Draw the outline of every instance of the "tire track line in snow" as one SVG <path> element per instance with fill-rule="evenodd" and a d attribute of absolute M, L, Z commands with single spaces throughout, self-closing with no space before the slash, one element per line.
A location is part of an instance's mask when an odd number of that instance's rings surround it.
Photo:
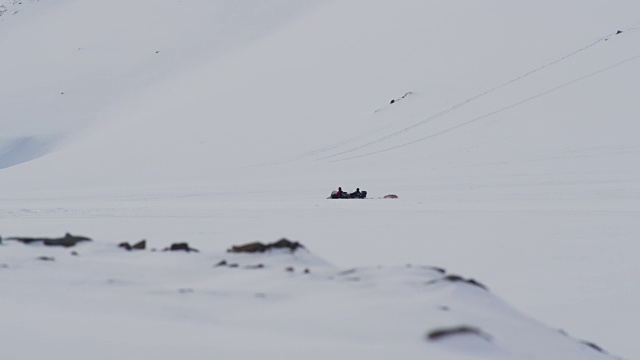
<path fill-rule="evenodd" d="M 280 160 L 271 161 L 254 165 L 251 167 L 258 166 L 267 166 L 280 165 L 297 161 L 300 161 L 314 156 L 340 147 L 351 143 L 382 131 L 388 128 L 392 127 L 392 125 L 386 125 L 384 126 L 380 126 L 373 130 L 335 142 L 323 147 L 308 151 L 298 155 Z"/>
<path fill-rule="evenodd" d="M 476 95 L 466 99 L 427 118 L 390 134 L 332 155 L 325 156 L 311 161 L 310 162 L 324 160 L 350 153 L 375 144 L 385 141 L 423 125 L 452 112 L 462 107 L 496 91 L 522 80 L 536 73 L 546 69 L 584 52 L 597 45 L 603 42 L 608 41 L 611 37 L 619 35 L 634 29 L 628 28 L 623 30 L 618 30 L 600 38 L 586 45 L 563 56 L 529 71 Z M 314 154 L 318 153 L 323 151 L 315 151 Z M 314 156 L 311 155 L 305 157 Z"/>
<path fill-rule="evenodd" d="M 640 54 L 639 54 L 619 62 L 562 84 L 545 91 L 529 97 L 507 106 L 467 121 L 452 127 L 418 139 L 399 145 L 390 147 L 376 151 L 332 161 L 333 162 L 337 162 L 355 159 L 377 154 L 405 147 L 442 135 L 470 124 L 484 119 L 514 108 L 562 89 L 618 67 L 634 61 L 640 59 Z"/>

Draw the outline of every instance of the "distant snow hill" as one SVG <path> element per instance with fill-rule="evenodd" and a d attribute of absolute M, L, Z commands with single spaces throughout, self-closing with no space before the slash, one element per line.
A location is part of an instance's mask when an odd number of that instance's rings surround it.
<path fill-rule="evenodd" d="M 151 251 L 143 244 L 139 250 L 126 250 L 107 243 L 82 243 L 71 249 L 20 244 L 16 241 L 5 240 L 0 271 L 3 293 L 0 303 L 28 304 L 30 317 L 38 319 L 38 327 L 23 327 L 25 319 L 3 312 L 0 338 L 12 340 L 3 343 L 3 352 L 13 359 L 77 359 L 91 352 L 91 359 L 116 359 L 118 354 L 127 354 L 130 358 L 171 359 L 206 359 L 213 355 L 226 359 L 388 359 L 392 358 L 457 360 L 468 359 L 551 360 L 614 360 L 594 343 L 575 340 L 562 331 L 549 328 L 520 314 L 495 296 L 482 283 L 449 273 L 444 269 L 418 265 L 365 267 L 340 269 L 315 256 L 303 247 L 266 249 L 255 244 L 233 248 L 237 253 L 205 253 L 181 251 Z M 39 346 L 28 346 L 35 337 Z"/>
<path fill-rule="evenodd" d="M 0 68 L 5 70 L 0 87 L 0 134 L 71 133 L 95 124 L 82 138 L 92 137 L 62 154 L 6 174 L 5 181 L 18 181 L 73 164 L 67 175 L 73 182 L 60 182 L 74 189 L 78 184 L 108 186 L 124 172 L 131 186 L 147 186 L 151 178 L 167 183 L 214 180 L 223 168 L 282 163 L 343 163 L 341 170 L 363 175 L 363 169 L 349 163 L 376 162 L 377 168 L 440 167 L 536 163 L 565 157 L 566 152 L 586 148 L 636 145 L 636 123 L 627 115 L 635 112 L 637 89 L 633 80 L 638 73 L 640 30 L 634 2 L 599 3 L 584 7 L 581 0 L 566 1 L 560 6 L 551 1 L 486 6 L 456 2 L 438 3 L 410 0 L 395 4 L 385 1 L 296 1 L 292 0 L 202 1 L 82 1 L 30 2 L 32 12 L 0 24 Z M 606 164 L 619 164 L 622 172 L 628 160 L 610 159 Z M 581 172 L 601 164 L 582 164 Z M 400 101 L 394 101 L 407 93 L 415 94 Z M 42 190 L 52 185 L 32 184 Z"/>

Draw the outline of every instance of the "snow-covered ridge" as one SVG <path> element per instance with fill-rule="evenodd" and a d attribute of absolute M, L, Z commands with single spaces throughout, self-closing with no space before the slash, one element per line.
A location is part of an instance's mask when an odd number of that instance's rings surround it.
<path fill-rule="evenodd" d="M 494 359 L 614 359 L 594 344 L 575 340 L 560 331 L 549 328 L 520 314 L 491 293 L 482 283 L 447 273 L 444 269 L 418 265 L 363 267 L 340 269 L 315 256 L 305 248 L 268 250 L 261 253 L 220 253 L 168 251 L 153 248 L 127 251 L 112 244 L 83 242 L 74 247 L 63 248 L 28 245 L 6 239 L 1 246 L 0 281 L 3 285 L 2 308 L 20 303 L 29 305 L 28 317 L 39 318 L 38 330 L 20 325 L 25 318 L 5 313 L 0 338 L 12 340 L 3 343 L 3 351 L 16 359 L 30 359 L 53 355 L 57 358 L 75 358 L 91 352 L 94 359 L 114 359 L 118 353 L 172 360 L 177 356 L 203 360 L 214 353 L 229 358 L 259 357 L 263 359 L 289 358 L 294 354 L 310 359 L 351 356 L 370 359 L 383 359 L 400 355 L 408 360 L 434 356 L 441 359 L 489 358 Z M 38 347 L 27 346 L 33 335 L 38 336 Z M 173 336 L 187 330 L 192 336 Z M 37 333 L 61 335 L 39 337 Z M 88 322 L 99 324 L 85 328 Z M 206 336 L 210 341 L 197 341 Z"/>

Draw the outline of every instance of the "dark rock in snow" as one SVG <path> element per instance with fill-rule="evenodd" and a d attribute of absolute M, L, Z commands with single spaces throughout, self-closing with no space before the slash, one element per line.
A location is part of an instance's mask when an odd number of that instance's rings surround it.
<path fill-rule="evenodd" d="M 12 240 L 21 242 L 25 244 L 38 243 L 42 243 L 48 246 L 55 246 L 72 247 L 81 242 L 90 241 L 92 240 L 87 237 L 80 236 L 76 236 L 66 233 L 64 237 L 60 238 L 38 238 L 18 237 L 14 237 L 6 239 L 8 240 Z"/>
<path fill-rule="evenodd" d="M 305 248 L 300 243 L 296 242 L 292 242 L 284 238 L 276 242 L 268 244 L 264 244 L 259 242 L 250 243 L 243 245 L 236 246 L 232 246 L 232 248 L 227 250 L 227 252 L 236 253 L 261 253 L 269 250 L 276 249 L 287 249 L 293 252 L 300 248 Z"/>
<path fill-rule="evenodd" d="M 397 195 L 393 194 L 390 194 L 386 195 L 382 198 L 387 199 L 397 199 L 398 197 Z"/>
<path fill-rule="evenodd" d="M 189 243 L 174 243 L 169 247 L 162 250 L 165 251 L 177 251 L 196 252 L 200 252 L 196 249 L 192 248 L 187 244 Z"/>
<path fill-rule="evenodd" d="M 444 274 L 446 273 L 446 269 L 436 266 L 428 266 L 424 265 L 422 266 L 418 266 L 422 269 L 427 269 L 438 272 L 439 273 Z M 414 265 L 408 264 L 407 263 L 407 268 L 410 268 Z"/>
<path fill-rule="evenodd" d="M 244 245 L 236 246 L 231 246 L 233 247 L 227 251 L 230 252 L 239 253 L 244 252 L 251 253 L 262 252 L 266 251 L 267 247 L 268 246 L 264 244 L 259 242 L 255 242 L 253 243 L 249 243 Z"/>
<path fill-rule="evenodd" d="M 132 245 L 127 242 L 123 242 L 118 245 L 120 247 L 125 249 L 129 251 L 134 250 L 142 250 L 146 249 L 146 240 L 141 240 L 141 241 L 133 245 Z"/>
<path fill-rule="evenodd" d="M 585 341 L 579 341 L 583 344 L 591 348 L 596 351 L 604 354 L 608 354 L 606 351 L 599 346 L 591 342 Z"/>
<path fill-rule="evenodd" d="M 49 239 L 43 239 L 43 243 L 48 246 L 55 246 L 72 247 L 81 242 L 90 241 L 92 240 L 87 237 L 79 236 L 75 236 L 66 232 L 65 237 L 61 238 Z"/>
<path fill-rule="evenodd" d="M 79 254 L 75 251 L 73 251 L 69 254 L 73 256 L 78 256 Z"/>
<path fill-rule="evenodd" d="M 55 261 L 55 258 L 53 257 L 43 256 L 41 256 L 37 258 L 37 260 L 46 261 Z"/>
<path fill-rule="evenodd" d="M 481 283 L 473 279 L 466 279 L 458 275 L 448 275 L 444 277 L 443 278 L 430 281 L 426 284 L 431 284 L 442 281 L 452 282 L 453 283 L 460 282 L 472 285 L 480 288 L 484 290 L 488 291 L 487 287 Z"/>
<path fill-rule="evenodd" d="M 455 275 L 451 274 L 453 275 L 448 275 L 441 279 L 442 280 L 452 282 L 466 282 L 467 280 L 462 277 L 458 275 Z"/>
<path fill-rule="evenodd" d="M 430 331 L 427 335 L 427 339 L 431 341 L 436 341 L 453 336 L 464 335 L 475 335 L 487 341 L 491 341 L 491 336 L 488 334 L 477 328 L 469 326 L 456 326 L 458 327 L 443 328 Z"/>
<path fill-rule="evenodd" d="M 474 279 L 467 279 L 467 283 L 481 288 L 485 290 L 488 290 L 488 288 L 483 284 L 479 282 Z"/>
<path fill-rule="evenodd" d="M 142 250 L 146 249 L 146 240 L 141 240 L 141 241 L 131 246 L 132 249 L 138 250 Z"/>
<path fill-rule="evenodd" d="M 289 272 L 293 272 L 295 271 L 294 267 L 290 267 L 292 266 L 285 268 L 285 271 Z"/>
<path fill-rule="evenodd" d="M 291 250 L 292 252 L 303 246 L 300 243 L 296 242 L 292 242 L 284 238 L 267 246 L 270 248 L 275 249 L 281 249 L 285 248 Z"/>
<path fill-rule="evenodd" d="M 229 263 L 225 260 L 221 260 L 221 261 L 217 263 L 214 267 L 226 267 L 224 266 L 231 268 L 238 268 L 240 264 L 236 263 Z M 249 266 L 246 268 L 250 268 Z"/>
<path fill-rule="evenodd" d="M 257 264 L 255 265 L 249 265 L 244 268 L 248 269 L 261 269 L 265 267 L 263 264 Z"/>

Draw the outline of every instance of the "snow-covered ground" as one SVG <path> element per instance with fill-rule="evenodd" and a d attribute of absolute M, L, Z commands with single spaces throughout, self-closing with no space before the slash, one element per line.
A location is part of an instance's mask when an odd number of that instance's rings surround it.
<path fill-rule="evenodd" d="M 640 96 L 640 5 L 633 1 L 540 1 L 529 4 L 488 1 L 296 1 L 290 0 L 196 1 L 0 1 L 0 236 L 60 236 L 67 231 L 91 236 L 95 241 L 75 249 L 55 249 L 4 242 L 0 249 L 0 306 L 2 349 L 14 358 L 78 358 L 92 352 L 110 360 L 132 352 L 137 357 L 175 358 L 180 353 L 190 358 L 263 356 L 276 358 L 346 356 L 385 358 L 401 354 L 408 358 L 608 359 L 575 339 L 590 340 L 624 359 L 640 357 L 631 320 L 640 312 L 640 287 L 632 280 L 640 268 L 634 258 L 640 233 L 640 148 L 637 100 Z M 230 245 L 254 241 L 272 241 L 284 236 L 302 242 L 311 252 L 303 257 L 246 255 L 237 262 L 266 264 L 264 269 L 213 268 Z M 145 238 L 157 248 L 185 240 L 202 251 L 198 254 L 126 253 L 115 244 Z M 478 327 L 492 338 L 468 334 L 445 344 L 426 340 L 429 330 L 458 324 Z M 420 266 L 437 266 L 488 285 L 490 293 L 466 284 L 424 285 L 440 275 Z M 372 199 L 339 201 L 324 199 L 336 187 L 367 190 Z M 283 271 L 286 266 L 311 267 L 311 275 Z M 338 274 L 356 266 L 356 282 Z M 34 260 L 39 256 L 54 256 L 54 262 Z M 42 346 L 29 346 L 35 335 Z M 399 199 L 379 199 L 393 192 Z"/>
<path fill-rule="evenodd" d="M 118 358 L 203 359 L 213 356 L 240 359 L 258 356 L 265 359 L 299 358 L 318 359 L 351 357 L 381 359 L 397 356 L 412 358 L 427 356 L 448 359 L 490 358 L 495 359 L 613 359 L 590 344 L 574 340 L 561 331 L 551 329 L 520 314 L 482 288 L 483 284 L 472 284 L 462 281 L 449 281 L 441 269 L 413 265 L 362 267 L 339 270 L 303 249 L 291 253 L 287 250 L 278 250 L 258 255 L 216 254 L 148 251 L 127 252 L 112 246 L 79 245 L 72 256 L 69 250 L 9 244 L 2 259 L 10 263 L 2 270 L 3 296 L 0 300 L 3 310 L 3 352 L 13 359 L 68 358 L 114 359 Z M 432 338 L 437 331 L 462 329 L 478 331 Z M 26 292 L 25 282 L 33 285 Z"/>

